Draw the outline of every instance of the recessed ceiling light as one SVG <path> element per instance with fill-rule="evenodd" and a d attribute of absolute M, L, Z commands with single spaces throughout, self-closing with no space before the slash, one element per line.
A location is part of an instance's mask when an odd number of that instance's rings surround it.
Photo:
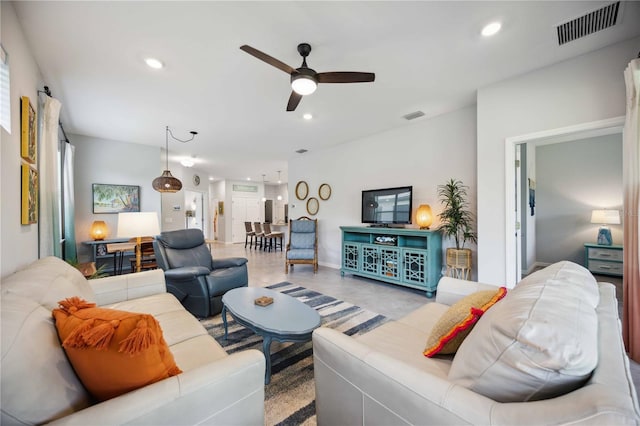
<path fill-rule="evenodd" d="M 162 69 L 164 66 L 164 64 L 159 60 L 155 58 L 150 58 L 152 57 L 148 58 L 145 58 L 145 63 L 150 67 L 154 69 Z"/>
<path fill-rule="evenodd" d="M 193 167 L 194 163 L 194 161 L 190 158 L 186 158 L 181 160 L 181 164 L 185 167 L 189 167 L 187 168 Z"/>
<path fill-rule="evenodd" d="M 213 175 L 212 177 L 211 175 L 209 178 L 210 181 L 213 181 L 214 179 Z"/>
<path fill-rule="evenodd" d="M 486 37 L 494 35 L 500 31 L 501 27 L 501 23 L 499 22 L 492 22 L 484 27 L 481 32 L 482 35 Z"/>
<path fill-rule="evenodd" d="M 313 117 L 313 115 L 309 113 L 305 113 L 304 115 L 303 113 L 303 118 L 306 120 L 311 120 Z"/>
<path fill-rule="evenodd" d="M 247 181 L 250 181 L 251 179 L 251 177 L 247 177 Z"/>

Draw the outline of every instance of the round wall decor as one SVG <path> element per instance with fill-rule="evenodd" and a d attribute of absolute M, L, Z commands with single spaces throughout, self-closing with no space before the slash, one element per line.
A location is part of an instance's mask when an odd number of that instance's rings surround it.
<path fill-rule="evenodd" d="M 193 183 L 196 187 L 197 186 L 200 184 L 200 179 L 199 175 L 195 174 L 193 176 Z"/>
<path fill-rule="evenodd" d="M 321 200 L 327 200 L 330 198 L 331 194 L 331 188 L 329 184 L 325 183 L 324 183 L 320 185 L 318 192 L 319 196 Z"/>
<path fill-rule="evenodd" d="M 309 190 L 308 187 L 307 183 L 304 181 L 299 181 L 296 186 L 295 190 L 296 196 L 299 200 L 303 200 L 307 198 Z"/>
<path fill-rule="evenodd" d="M 318 199 L 314 197 L 310 197 L 307 201 L 306 207 L 307 211 L 310 215 L 315 215 L 318 213 L 319 207 L 319 203 Z"/>

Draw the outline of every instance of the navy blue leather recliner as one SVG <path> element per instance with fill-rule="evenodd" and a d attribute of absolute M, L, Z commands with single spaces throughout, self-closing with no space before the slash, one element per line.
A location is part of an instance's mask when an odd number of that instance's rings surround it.
<path fill-rule="evenodd" d="M 213 259 L 205 241 L 202 231 L 198 229 L 186 229 L 174 231 L 162 232 L 153 243 L 158 266 L 164 270 L 167 290 L 175 296 L 190 313 L 199 318 L 205 318 L 220 313 L 222 309 L 222 297 L 224 293 L 234 288 L 248 286 L 247 258 L 238 257 L 218 259 Z"/>

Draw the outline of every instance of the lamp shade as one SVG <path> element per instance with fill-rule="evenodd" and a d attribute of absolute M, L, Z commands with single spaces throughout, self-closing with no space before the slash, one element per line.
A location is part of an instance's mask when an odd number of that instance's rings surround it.
<path fill-rule="evenodd" d="M 98 241 L 99 240 L 104 240 L 106 237 L 108 232 L 108 228 L 105 222 L 100 220 L 101 221 L 94 221 L 91 226 L 90 231 L 90 237 L 94 240 Z"/>
<path fill-rule="evenodd" d="M 416 221 L 420 228 L 421 229 L 429 229 L 432 223 L 433 217 L 431 208 L 429 204 L 423 204 L 418 207 L 416 214 Z"/>
<path fill-rule="evenodd" d="M 591 223 L 600 224 L 620 224 L 620 214 L 618 210 L 593 210 L 591 217 Z"/>
<path fill-rule="evenodd" d="M 147 236 L 154 236 L 160 233 L 158 217 L 157 212 L 129 212 L 125 213 L 118 213 L 118 221 L 117 238 L 127 238 Z"/>
<path fill-rule="evenodd" d="M 172 176 L 171 172 L 165 169 L 161 176 L 154 179 L 152 183 L 152 187 L 159 192 L 165 192 L 174 193 L 180 191 L 182 187 L 182 184 L 180 180 Z"/>

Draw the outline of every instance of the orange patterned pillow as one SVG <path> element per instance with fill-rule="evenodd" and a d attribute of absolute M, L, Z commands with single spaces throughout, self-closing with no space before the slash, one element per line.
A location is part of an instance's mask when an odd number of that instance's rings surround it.
<path fill-rule="evenodd" d="M 505 287 L 500 287 L 497 291 L 491 290 L 477 292 L 469 295 L 452 305 L 438 321 L 432 330 L 428 340 L 426 348 L 423 353 L 426 357 L 432 357 L 437 354 L 452 354 L 456 352 L 466 336 L 470 333 L 477 320 L 492 306 L 500 300 L 506 295 L 507 291 Z"/>
<path fill-rule="evenodd" d="M 148 314 L 134 313 L 105 308 L 100 308 L 77 297 L 72 297 L 59 302 L 59 308 L 52 310 L 60 340 L 73 367 L 86 389 L 97 399 L 101 401 L 112 398 L 158 381 L 181 373 L 163 337 L 161 327 L 155 318 Z"/>

